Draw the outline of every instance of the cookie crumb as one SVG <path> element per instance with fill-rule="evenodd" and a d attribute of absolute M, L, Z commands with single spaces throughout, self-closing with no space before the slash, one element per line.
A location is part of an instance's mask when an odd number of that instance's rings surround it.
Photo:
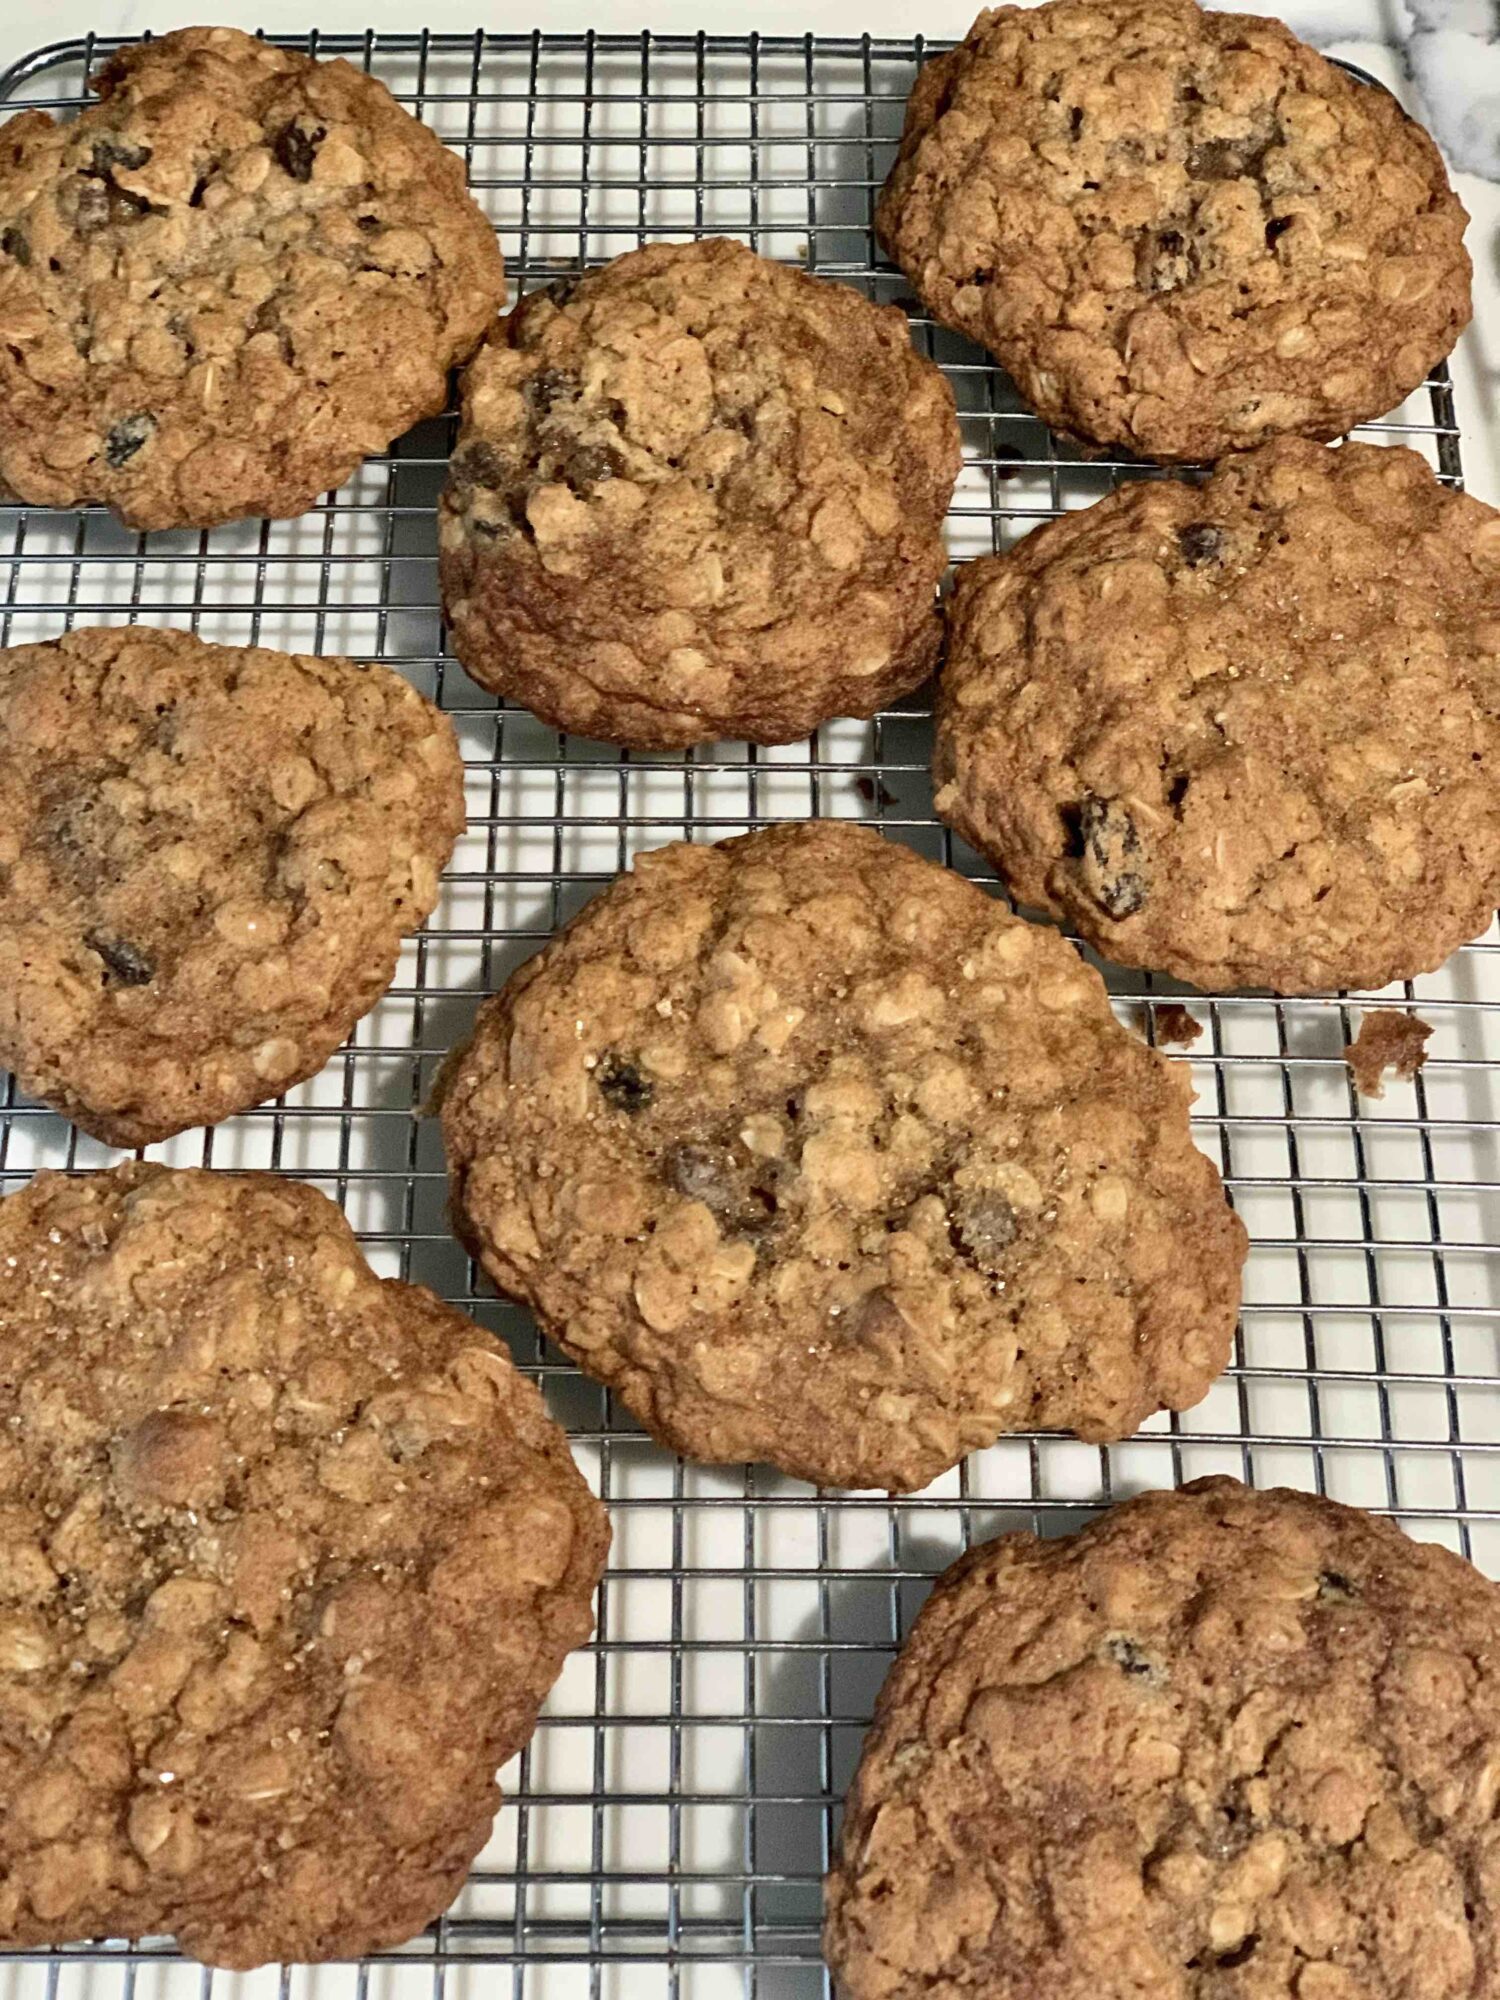
<path fill-rule="evenodd" d="M 1358 1092 L 1377 1099 L 1384 1096 L 1384 1073 L 1390 1069 L 1402 1080 L 1411 1080 L 1426 1060 L 1426 1044 L 1433 1031 L 1430 1025 L 1403 1011 L 1386 1010 L 1364 1013 L 1355 1041 L 1345 1046 L 1344 1056 L 1354 1076 Z"/>
<path fill-rule="evenodd" d="M 1158 1046 L 1169 1047 L 1189 1047 L 1196 1043 L 1204 1033 L 1203 1024 L 1196 1019 L 1187 1008 L 1178 1002 L 1155 1006 L 1151 1011 L 1154 1016 L 1155 1039 Z"/>

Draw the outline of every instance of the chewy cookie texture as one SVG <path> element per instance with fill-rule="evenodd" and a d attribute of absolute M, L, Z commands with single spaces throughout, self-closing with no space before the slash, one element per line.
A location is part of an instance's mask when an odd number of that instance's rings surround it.
<path fill-rule="evenodd" d="M 648 247 L 530 296 L 498 327 L 465 375 L 462 425 L 441 515 L 443 597 L 457 655 L 474 678 L 569 731 L 643 747 L 672 747 L 725 737 L 785 743 L 839 714 L 865 715 L 924 680 L 936 662 L 941 630 L 935 593 L 946 563 L 941 529 L 961 459 L 953 396 L 940 369 L 914 351 L 904 314 L 720 240 Z"/>
<path fill-rule="evenodd" d="M 1466 220 L 1433 142 L 1388 93 L 1338 70 L 1273 19 L 1201 10 L 1190 0 L 1054 0 L 1036 8 L 1003 7 L 981 14 L 963 44 L 923 68 L 909 102 L 900 154 L 877 207 L 880 237 L 935 316 L 992 349 L 1041 417 L 1076 436 L 1157 459 L 1211 459 L 1288 431 L 1328 438 L 1398 405 L 1451 348 L 1470 315 L 1470 264 L 1461 242 Z"/>
<path fill-rule="evenodd" d="M 295 516 L 412 424 L 446 406 L 449 369 L 471 353 L 503 295 L 503 268 L 492 230 L 469 196 L 463 162 L 397 104 L 383 85 L 343 61 L 318 62 L 227 28 L 189 28 L 116 54 L 93 80 L 101 101 L 69 124 L 27 112 L 0 127 L 0 476 L 23 500 L 55 507 L 102 500 L 136 528 L 207 526 L 245 515 Z"/>
<path fill-rule="evenodd" d="M 182 632 L 126 627 L 73 631 L 54 643 L 0 650 L 0 1059 L 21 1085 L 109 1144 L 141 1146 L 272 1098 L 320 1068 L 391 981 L 401 940 L 427 916 L 464 818 L 461 764 L 451 723 L 395 672 L 340 660 L 210 645 Z"/>
<path fill-rule="evenodd" d="M 1492 1993 L 1500 1951 L 1500 1589 L 1447 1550 L 1410 1541 L 1393 1524 L 1300 1492 L 1252 1492 L 1224 1478 L 1130 1501 L 1065 1541 L 1010 1535 L 973 1551 L 938 1580 L 881 1694 L 827 1887 L 826 1951 L 846 2000 L 918 2000 L 963 1993 L 995 2000 L 1166 2000 L 1477 2000 Z"/>
<path fill-rule="evenodd" d="M 18 1946 L 172 1931 L 194 1957 L 228 1968 L 360 1954 L 408 1938 L 447 1906 L 488 1834 L 499 1797 L 493 1773 L 524 1741 L 567 1652 L 586 1638 L 610 1531 L 535 1391 L 476 1326 L 423 1290 L 374 1277 L 337 1208 L 318 1192 L 277 1178 L 130 1166 L 80 1180 L 47 1173 L 0 1205 L 0 1329 L 7 1363 L 0 1386 L 0 1756 L 7 1809 L 0 1824 L 0 1939 Z"/>
<path fill-rule="evenodd" d="M 1403 449 L 1285 439 L 1223 462 L 1204 484 L 1136 483 L 1027 537 L 1012 554 L 968 564 L 959 574 L 939 695 L 935 768 L 937 811 L 1000 868 L 1020 900 L 1067 920 L 1113 962 L 1163 970 L 1201 986 L 1259 986 L 1285 993 L 1375 987 L 1433 969 L 1490 922 L 1500 891 L 1500 514 L 1441 485 L 1421 457 Z"/>
<path fill-rule="evenodd" d="M 1246 1239 L 1212 1168 L 1189 1137 L 1187 1077 L 1116 1024 L 1099 978 L 1056 933 L 1026 924 L 972 884 L 855 824 L 825 821 L 781 826 L 715 847 L 677 846 L 644 856 L 488 1002 L 445 1080 L 441 1105 L 457 1222 L 500 1287 L 532 1304 L 545 1330 L 673 1449 L 706 1461 L 762 1461 L 828 1485 L 914 1489 L 1004 1431 L 1059 1426 L 1096 1440 L 1128 1435 L 1148 1413 L 1197 1403 L 1227 1360 Z"/>

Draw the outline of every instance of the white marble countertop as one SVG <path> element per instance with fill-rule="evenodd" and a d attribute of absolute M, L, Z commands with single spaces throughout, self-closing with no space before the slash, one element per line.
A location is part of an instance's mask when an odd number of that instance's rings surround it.
<path fill-rule="evenodd" d="M 472 0 L 426 0 L 416 11 L 407 0 L 298 0 L 119 0 L 56 0 L 44 11 L 6 8 L 0 22 L 0 70 L 35 47 L 87 33 L 128 35 L 196 22 L 233 24 L 269 32 L 305 32 L 311 23 L 329 32 L 426 27 L 434 31 L 525 28 L 524 16 L 477 21 Z M 659 32 L 791 33 L 910 35 L 917 24 L 933 38 L 956 38 L 966 30 L 974 10 L 966 4 L 916 16 L 909 0 L 718 0 L 710 10 L 699 0 L 549 0 L 545 24 L 549 31 L 632 31 L 646 25 Z M 1452 361 L 1468 488 L 1500 505 L 1500 184 L 1457 172 L 1454 181 L 1472 219 L 1468 240 L 1475 267 L 1475 318 Z M 1291 0 L 1280 10 L 1293 28 L 1327 52 L 1357 63 L 1393 88 L 1419 117 L 1424 115 L 1404 52 L 1414 23 L 1401 0 Z"/>

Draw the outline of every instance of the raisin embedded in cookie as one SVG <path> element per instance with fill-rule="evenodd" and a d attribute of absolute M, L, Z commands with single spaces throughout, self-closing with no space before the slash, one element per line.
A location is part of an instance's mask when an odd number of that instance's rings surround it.
<path fill-rule="evenodd" d="M 905 317 L 851 290 L 772 263 L 727 239 L 638 250 L 583 278 L 530 295 L 493 333 L 465 376 L 463 423 L 441 514 L 442 587 L 455 653 L 475 679 L 565 730 L 639 746 L 672 747 L 725 737 L 784 743 L 838 714 L 865 715 L 921 682 L 935 666 L 941 631 L 935 593 L 946 563 L 941 529 L 961 458 L 953 397 L 940 370 L 913 350 Z"/>
<path fill-rule="evenodd" d="M 1500 1953 L 1500 1591 L 1466 1562 L 1361 1511 L 1291 1490 L 1256 1493 L 1222 1477 L 1130 1501 L 1063 1541 L 1009 1534 L 969 1553 L 938 1581 L 884 1687 L 847 1807 L 839 1856 L 827 1883 L 826 1954 L 846 2000 L 925 2000 L 934 1995 L 1057 2000 L 1475 2000 L 1491 1991 Z"/>
<path fill-rule="evenodd" d="M 13 1068 L 20 1086 L 112 1145 L 141 1146 L 272 1098 L 320 1068 L 391 982 L 401 939 L 423 923 L 464 820 L 461 764 L 451 723 L 395 672 L 340 660 L 209 645 L 186 633 L 130 627 L 73 631 L 54 643 L 0 650 L 0 1066 Z"/>
<path fill-rule="evenodd" d="M 1438 149 L 1389 94 L 1336 68 L 1272 19 L 1200 10 L 1191 0 L 1056 0 L 1035 8 L 1004 7 L 981 14 L 964 42 L 920 71 L 898 159 L 877 207 L 880 237 L 937 319 L 991 348 L 1042 418 L 1082 438 L 1160 459 L 1210 459 L 1288 431 L 1328 438 L 1398 405 L 1451 349 L 1470 315 L 1470 264 L 1461 242 L 1467 216 L 1450 188 Z"/>
<path fill-rule="evenodd" d="M 450 368 L 472 352 L 503 296 L 503 269 L 492 229 L 468 195 L 463 162 L 397 104 L 383 85 L 341 60 L 320 62 L 224 27 L 186 29 L 117 53 L 93 80 L 102 101 L 65 125 L 34 111 L 0 127 L 0 476 L 25 501 L 57 507 L 102 500 L 139 529 L 206 526 L 245 515 L 295 516 L 417 420 L 445 408 Z"/>
<path fill-rule="evenodd" d="M 268 1174 L 233 1175 L 132 1164 L 82 1179 L 47 1173 L 0 1205 L 0 1333 L 7 1362 L 0 1386 L 0 1716 L 4 1716 L 6 1810 L 0 1824 L 0 1940 L 10 1947 L 172 1931 L 195 1958 L 226 1967 L 356 1956 L 409 1938 L 447 1906 L 488 1834 L 499 1799 L 494 1771 L 523 1745 L 568 1651 L 588 1638 L 609 1527 L 535 1390 L 477 1327 L 422 1288 L 375 1278 L 338 1209 L 315 1190 Z"/>
<path fill-rule="evenodd" d="M 1100 979 L 1055 932 L 1026 924 L 974 885 L 855 824 L 789 824 L 712 847 L 679 845 L 644 856 L 488 1003 L 444 1083 L 442 1111 L 457 1222 L 498 1285 L 534 1306 L 543 1328 L 669 1446 L 702 1461 L 768 1462 L 826 1485 L 915 1488 L 1005 1431 L 1059 1426 L 1096 1441 L 1124 1436 L 1154 1410 L 1197 1403 L 1227 1359 L 1246 1241 L 1212 1167 L 1189 1137 L 1187 1076 L 1115 1023 Z"/>
<path fill-rule="evenodd" d="M 935 768 L 938 812 L 1001 868 L 1020 900 L 1066 919 L 1111 960 L 1166 971 L 1202 986 L 1264 986 L 1285 994 L 1381 984 L 1431 970 L 1490 922 L 1500 887 L 1500 514 L 1440 485 L 1421 457 L 1404 449 L 1282 440 L 1220 466 L 1206 484 L 1136 483 L 1027 537 L 1012 554 L 970 564 L 959 575 L 939 699 Z"/>

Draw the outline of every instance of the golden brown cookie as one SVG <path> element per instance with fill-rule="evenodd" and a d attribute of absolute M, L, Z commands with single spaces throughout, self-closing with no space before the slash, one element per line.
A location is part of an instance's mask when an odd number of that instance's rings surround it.
<path fill-rule="evenodd" d="M 959 575 L 938 705 L 935 769 L 938 812 L 1000 868 L 1022 901 L 1064 918 L 1113 961 L 1164 970 L 1200 986 L 1267 986 L 1283 994 L 1379 985 L 1433 969 L 1491 921 L 1500 879 L 1500 514 L 1440 484 L 1420 456 L 1403 449 L 1282 440 L 1221 464 L 1205 484 L 1136 483 L 1027 537 L 1012 554 L 971 563 Z"/>
<path fill-rule="evenodd" d="M 845 1816 L 840 1852 L 827 1884 L 826 1952 L 845 2000 L 1144 2000 L 1476 2000 L 1491 1993 L 1500 1956 L 1500 1590 L 1448 1550 L 1409 1541 L 1394 1524 L 1302 1492 L 1252 1492 L 1226 1478 L 1133 1499 L 1061 1542 L 1011 1534 L 972 1551 L 939 1579 L 884 1687 Z"/>
<path fill-rule="evenodd" d="M 0 650 L 0 1066 L 91 1134 L 118 1146 L 142 1146 L 274 1097 L 321 1068 L 391 982 L 401 941 L 427 917 L 464 818 L 462 770 L 452 724 L 394 671 L 345 661 L 207 644 L 184 632 L 124 627 L 72 631 L 54 643 Z"/>
<path fill-rule="evenodd" d="M 355 1956 L 408 1938 L 444 1909 L 488 1835 L 499 1798 L 494 1771 L 523 1745 L 568 1650 L 587 1639 L 609 1528 L 535 1390 L 477 1327 L 424 1290 L 373 1276 L 339 1210 L 316 1190 L 272 1176 L 190 1172 L 133 1164 L 81 1179 L 46 1173 L 0 1205 L 0 1410 L 0 1769 L 0 1937 L 9 1947 L 172 1931 L 190 1954 L 220 1967 Z"/>
<path fill-rule="evenodd" d="M 1433 142 L 1385 90 L 1358 81 L 1298 41 L 1278 20 L 1202 10 L 1190 0 L 1051 0 L 1047 5 L 982 12 L 965 41 L 921 70 L 909 106 L 900 154 L 877 207 L 880 237 L 937 319 L 991 348 L 1037 413 L 1064 432 L 1159 459 L 1210 459 L 1287 431 L 1328 438 L 1398 405 L 1450 350 L 1470 315 L 1470 263 L 1461 243 L 1466 220 Z"/>
<path fill-rule="evenodd" d="M 639 746 L 674 747 L 722 737 L 788 742 L 838 714 L 865 715 L 921 682 L 935 665 L 941 632 L 935 593 L 945 565 L 942 526 L 961 458 L 953 397 L 940 370 L 913 350 L 905 317 L 851 290 L 761 259 L 741 244 L 722 239 L 637 250 L 586 276 L 530 295 L 497 329 L 465 375 L 463 423 L 441 514 L 443 596 L 455 653 L 475 678 L 565 730 Z"/>
<path fill-rule="evenodd" d="M 764 1461 L 826 1485 L 915 1488 L 1005 1431 L 1058 1426 L 1098 1440 L 1125 1436 L 1153 1411 L 1195 1404 L 1227 1361 L 1246 1240 L 1214 1170 L 1189 1137 L 1187 1076 L 1115 1023 L 1100 979 L 1055 932 L 1026 924 L 974 885 L 855 823 L 824 821 L 779 826 L 713 847 L 681 845 L 643 856 L 488 1003 L 446 1079 L 442 1108 L 456 1221 L 499 1286 L 534 1306 L 543 1328 L 670 1447 L 705 1461 Z"/>
<path fill-rule="evenodd" d="M 295 516 L 417 420 L 445 408 L 450 367 L 469 356 L 504 294 L 502 263 L 491 227 L 468 195 L 463 162 L 396 103 L 383 85 L 342 60 L 318 62 L 227 27 L 185 29 L 115 54 L 93 80 L 101 102 L 66 125 L 35 111 L 0 127 L 0 476 L 25 501 L 57 507 L 102 500 L 139 529 L 210 525 L 245 515 Z"/>

